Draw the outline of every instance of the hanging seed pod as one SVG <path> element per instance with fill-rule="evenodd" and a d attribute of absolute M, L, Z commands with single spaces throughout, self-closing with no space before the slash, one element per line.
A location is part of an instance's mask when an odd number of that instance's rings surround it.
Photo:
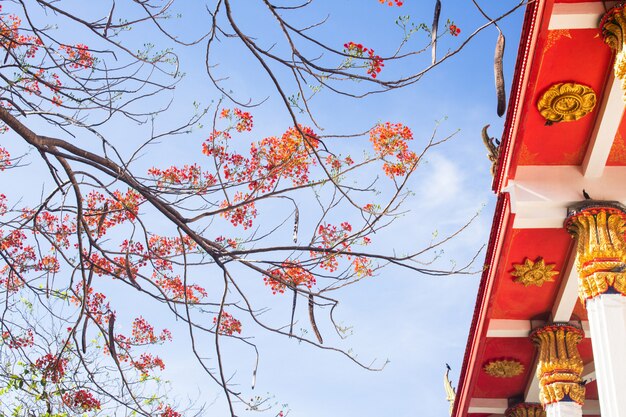
<path fill-rule="evenodd" d="M 503 58 L 505 46 L 505 39 L 503 34 L 498 28 L 499 33 L 496 45 L 494 60 L 494 71 L 495 83 L 497 98 L 497 113 L 500 118 L 504 115 L 506 108 L 506 97 L 505 84 L 503 72 Z"/>
<path fill-rule="evenodd" d="M 437 0 L 435 7 L 432 27 L 431 32 L 432 54 L 432 65 L 436 64 L 436 54 L 437 36 L 439 19 L 441 8 L 441 1 Z"/>

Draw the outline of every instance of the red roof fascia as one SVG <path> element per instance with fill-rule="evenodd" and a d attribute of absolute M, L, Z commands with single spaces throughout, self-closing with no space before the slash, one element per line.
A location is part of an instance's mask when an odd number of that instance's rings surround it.
<path fill-rule="evenodd" d="M 527 6 L 521 35 L 508 109 L 500 147 L 500 156 L 498 162 L 497 171 L 492 183 L 492 188 L 495 193 L 500 193 L 506 182 L 510 169 L 511 157 L 514 147 L 518 125 L 519 113 L 522 109 L 529 79 L 536 78 L 540 67 L 532 65 L 533 61 L 542 51 L 538 44 L 545 42 L 550 18 L 544 19 L 543 16 L 551 16 L 554 0 L 536 0 Z"/>
<path fill-rule="evenodd" d="M 486 257 L 488 267 L 482 275 L 460 376 L 456 399 L 453 410 L 452 416 L 461 417 L 468 413 L 472 384 L 480 368 L 474 362 L 480 356 L 480 352 L 484 347 L 487 329 L 486 316 L 488 312 L 489 302 L 497 268 L 497 261 L 504 238 L 503 233 L 514 216 L 510 212 L 509 193 L 502 193 L 502 189 L 506 182 L 515 141 L 516 124 L 526 91 L 526 86 L 530 77 L 536 77 L 539 69 L 532 67 L 532 62 L 540 50 L 537 46 L 540 34 L 547 33 L 549 20 L 542 17 L 551 15 L 554 0 L 537 0 L 529 3 L 526 9 L 512 87 L 502 140 L 500 157 L 498 161 L 498 168 L 492 184 L 492 189 L 498 196 Z"/>
<path fill-rule="evenodd" d="M 452 416 L 461 417 L 468 412 L 472 382 L 478 369 L 473 362 L 479 355 L 480 350 L 484 349 L 487 328 L 486 323 L 486 317 L 492 287 L 495 279 L 495 275 L 498 258 L 504 237 L 503 233 L 514 216 L 510 212 L 509 193 L 501 193 L 498 197 L 487 250 L 486 259 L 487 268 L 483 272 L 477 295 L 477 299 L 459 380 L 458 390 Z"/>

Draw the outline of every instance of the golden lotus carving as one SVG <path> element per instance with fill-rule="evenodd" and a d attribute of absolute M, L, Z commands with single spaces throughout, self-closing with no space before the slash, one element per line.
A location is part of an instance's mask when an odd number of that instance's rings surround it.
<path fill-rule="evenodd" d="M 578 351 L 577 345 L 583 338 L 583 331 L 577 327 L 566 324 L 555 323 L 535 330 L 531 335 L 533 341 L 539 348 L 539 361 L 537 369 L 537 376 L 539 380 L 540 392 L 540 401 L 545 406 L 562 400 L 567 397 L 578 404 L 583 404 L 585 395 L 585 387 L 582 383 L 583 362 Z"/>
<path fill-rule="evenodd" d="M 558 83 L 551 86 L 542 96 L 537 103 L 537 107 L 542 116 L 546 119 L 548 123 L 565 122 L 578 120 L 588 114 L 594 109 L 596 102 L 596 93 L 589 87 L 575 83 Z"/>
<path fill-rule="evenodd" d="M 626 40 L 624 35 L 626 34 L 626 13 L 624 4 L 619 4 L 611 9 L 606 13 L 601 21 L 600 26 L 605 43 L 615 52 L 614 71 L 615 77 L 622 81 L 622 90 L 626 92 L 626 48 L 624 48 Z"/>
<path fill-rule="evenodd" d="M 582 302 L 612 290 L 626 296 L 626 241 L 623 236 L 626 231 L 626 208 L 617 202 L 590 201 L 581 203 L 570 208 L 566 224 L 568 231 L 577 238 L 577 258 L 576 265 L 579 277 L 579 296 Z"/>
<path fill-rule="evenodd" d="M 546 413 L 541 404 L 533 403 L 521 403 L 509 408 L 505 412 L 505 417 L 546 417 Z"/>
<path fill-rule="evenodd" d="M 521 375 L 524 370 L 524 367 L 519 361 L 511 359 L 500 359 L 491 361 L 485 364 L 483 368 L 486 373 L 491 376 L 499 378 L 509 378 Z"/>
<path fill-rule="evenodd" d="M 554 276 L 559 274 L 559 272 L 553 270 L 556 264 L 550 264 L 546 265 L 543 258 L 539 257 L 534 262 L 527 258 L 525 260 L 523 264 L 513 264 L 514 271 L 510 273 L 514 277 L 514 282 L 522 284 L 525 286 L 530 286 L 532 285 L 540 287 L 546 282 L 550 282 L 554 281 Z"/>

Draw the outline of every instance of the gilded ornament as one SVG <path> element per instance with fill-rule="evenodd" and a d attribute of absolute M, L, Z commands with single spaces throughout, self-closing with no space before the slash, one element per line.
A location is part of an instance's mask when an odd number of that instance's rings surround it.
<path fill-rule="evenodd" d="M 606 13 L 600 22 L 600 26 L 605 43 L 615 52 L 614 69 L 614 73 L 616 78 L 622 81 L 622 90 L 626 92 L 626 48 L 624 48 L 626 40 L 625 36 L 626 30 L 626 13 L 624 4 L 618 4 Z"/>
<path fill-rule="evenodd" d="M 550 123 L 573 121 L 578 120 L 588 114 L 594 109 L 596 102 L 596 93 L 589 87 L 575 83 L 558 83 L 551 86 L 542 96 L 537 103 L 537 107 L 542 116 Z"/>
<path fill-rule="evenodd" d="M 511 359 L 503 359 L 499 360 L 494 360 L 489 362 L 485 364 L 483 368 L 486 373 L 491 376 L 499 378 L 509 378 L 521 375 L 524 370 L 524 367 L 519 361 Z"/>
<path fill-rule="evenodd" d="M 523 264 L 513 264 L 514 271 L 510 274 L 515 277 L 514 282 L 522 284 L 526 286 L 534 285 L 540 287 L 546 282 L 554 282 L 554 276 L 560 273 L 557 271 L 553 271 L 555 264 L 550 264 L 546 265 L 543 258 L 539 257 L 534 262 L 527 258 L 525 260 Z"/>
<path fill-rule="evenodd" d="M 509 408 L 505 412 L 505 417 L 546 417 L 546 413 L 541 404 L 535 403 L 521 403 Z"/>
<path fill-rule="evenodd" d="M 577 258 L 576 265 L 579 277 L 579 296 L 582 302 L 612 290 L 626 296 L 626 241 L 623 236 L 626 231 L 626 208 L 617 202 L 597 201 L 589 200 L 569 208 L 568 216 L 565 225 L 570 233 L 577 238 Z"/>
<path fill-rule="evenodd" d="M 567 399 L 582 405 L 585 397 L 585 387 L 582 383 L 583 362 L 578 351 L 577 345 L 582 339 L 584 335 L 580 328 L 567 324 L 554 323 L 535 330 L 531 335 L 533 342 L 538 346 L 539 354 L 539 362 L 537 368 L 537 376 L 539 380 L 540 392 L 540 401 L 544 406 Z"/>

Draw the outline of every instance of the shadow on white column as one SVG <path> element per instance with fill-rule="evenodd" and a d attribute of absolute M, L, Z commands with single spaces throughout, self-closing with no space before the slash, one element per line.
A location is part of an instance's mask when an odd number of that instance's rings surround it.
<path fill-rule="evenodd" d="M 626 417 L 626 297 L 619 294 L 602 294 L 587 300 L 586 304 L 589 320 L 599 397 L 602 417 Z"/>

